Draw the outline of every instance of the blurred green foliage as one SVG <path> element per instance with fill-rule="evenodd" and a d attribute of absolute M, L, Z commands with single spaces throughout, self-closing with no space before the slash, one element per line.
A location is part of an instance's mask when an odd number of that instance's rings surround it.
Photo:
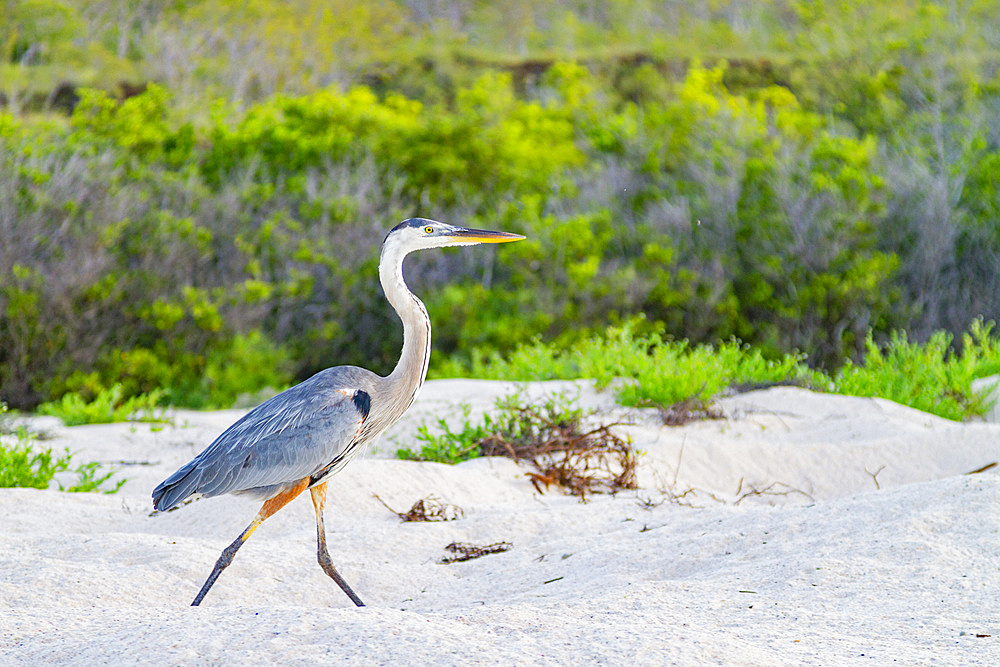
<path fill-rule="evenodd" d="M 140 395 L 193 407 L 228 406 L 242 393 L 280 387 L 336 362 L 389 371 L 399 350 L 398 323 L 382 299 L 375 271 L 384 230 L 412 215 L 526 234 L 528 240 L 500 249 L 422 253 L 407 261 L 407 276 L 433 319 L 436 368 L 478 369 L 483 351 L 520 354 L 539 338 L 580 354 L 620 354 L 637 386 L 659 397 L 716 391 L 689 378 L 739 383 L 744 376 L 806 376 L 917 343 L 932 357 L 962 346 L 969 321 L 1000 316 L 999 137 L 995 2 L 701 2 L 605 1 L 585 5 L 556 0 L 505 3 L 314 0 L 66 2 L 0 2 L 0 366 L 0 396 L 21 408 L 74 395 L 80 406 L 100 404 L 118 385 L 116 403 Z M 650 348 L 633 359 L 602 332 L 643 315 L 633 332 Z M 674 375 L 647 376 L 652 349 Z M 598 336 L 591 352 L 580 341 Z"/>
<path fill-rule="evenodd" d="M 157 409 L 163 393 L 159 390 L 143 395 L 124 398 L 121 384 L 116 384 L 109 389 L 100 391 L 92 401 L 86 403 L 78 392 L 64 394 L 59 401 L 40 404 L 37 409 L 37 413 L 58 417 L 68 426 L 87 424 L 132 421 L 162 423 L 169 421 L 161 409 Z"/>

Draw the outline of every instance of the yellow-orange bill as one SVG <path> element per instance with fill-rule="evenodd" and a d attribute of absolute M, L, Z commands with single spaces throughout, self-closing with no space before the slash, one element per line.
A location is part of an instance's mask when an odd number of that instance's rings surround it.
<path fill-rule="evenodd" d="M 463 229 L 451 235 L 451 239 L 457 242 L 476 243 L 501 243 L 517 241 L 524 239 L 525 237 L 521 235 L 505 232 L 474 229 Z"/>

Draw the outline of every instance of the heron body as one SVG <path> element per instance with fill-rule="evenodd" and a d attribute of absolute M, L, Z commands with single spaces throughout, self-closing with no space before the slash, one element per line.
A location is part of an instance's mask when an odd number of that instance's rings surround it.
<path fill-rule="evenodd" d="M 379 266 L 380 281 L 387 298 L 403 323 L 403 348 L 398 364 L 385 378 L 363 368 L 348 366 L 331 367 L 262 403 L 224 431 L 212 444 L 153 489 L 154 508 L 165 512 L 195 493 L 207 497 L 233 492 L 265 500 L 264 506 L 244 532 L 223 553 L 192 605 L 198 605 L 240 547 L 264 520 L 308 488 L 316 510 L 318 557 L 321 566 L 359 607 L 364 604 L 336 571 L 326 549 L 323 516 L 327 480 L 404 414 L 416 398 L 427 372 L 431 346 L 430 320 L 422 303 L 406 286 L 401 272 L 405 255 L 417 249 L 515 241 L 524 237 L 513 234 L 463 228 L 415 217 L 399 224 L 388 233 L 383 244 Z"/>

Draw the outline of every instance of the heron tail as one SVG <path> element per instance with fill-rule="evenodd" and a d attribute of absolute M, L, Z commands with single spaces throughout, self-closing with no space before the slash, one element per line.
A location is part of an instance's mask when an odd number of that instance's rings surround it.
<path fill-rule="evenodd" d="M 175 507 L 188 497 L 198 491 L 197 487 L 200 480 L 200 476 L 195 469 L 194 460 L 178 470 L 155 488 L 152 493 L 154 510 L 166 511 Z"/>

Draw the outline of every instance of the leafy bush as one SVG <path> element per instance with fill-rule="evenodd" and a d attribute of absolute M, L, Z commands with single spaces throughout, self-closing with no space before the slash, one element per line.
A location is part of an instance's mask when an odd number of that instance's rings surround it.
<path fill-rule="evenodd" d="M 120 382 L 124 399 L 162 389 L 164 402 L 202 407 L 224 405 L 241 393 L 284 384 L 334 363 L 362 364 L 386 373 L 398 352 L 398 326 L 375 281 L 379 242 L 390 225 L 411 214 L 525 233 L 527 241 L 496 251 L 423 253 L 408 260 L 407 276 L 433 316 L 436 358 L 483 349 L 506 353 L 541 339 L 565 348 L 643 313 L 663 339 L 691 341 L 664 361 L 705 376 L 713 354 L 698 356 L 706 343 L 723 355 L 739 339 L 779 366 L 800 359 L 831 374 L 848 359 L 863 364 L 867 332 L 881 346 L 896 329 L 923 343 L 940 329 L 958 339 L 970 319 L 1000 313 L 997 167 L 1000 142 L 993 119 L 1000 97 L 993 54 L 998 3 L 963 3 L 943 9 L 940 2 L 670 4 L 538 2 L 516 20 L 490 3 L 343 2 L 255 0 L 237 11 L 230 3 L 80 3 L 39 0 L 13 5 L 0 30 L 0 294 L 0 397 L 23 409 L 76 392 L 86 401 Z M 650 376 L 639 382 L 657 396 L 671 393 Z"/>
<path fill-rule="evenodd" d="M 807 368 L 801 356 L 785 355 L 775 360 L 768 359 L 758 350 L 734 340 L 718 346 L 706 345 L 692 346 L 688 341 L 669 341 L 654 333 L 639 335 L 634 330 L 643 323 L 639 320 L 631 324 L 608 329 L 603 336 L 583 341 L 567 348 L 538 342 L 520 347 L 505 357 L 497 353 L 477 354 L 467 367 L 456 361 L 440 367 L 437 373 L 508 380 L 594 379 L 599 386 L 606 386 L 620 378 L 621 386 L 616 389 L 619 401 L 627 406 L 650 402 L 668 405 L 693 397 L 706 399 L 733 385 L 790 381 L 823 384 L 823 375 Z"/>
<path fill-rule="evenodd" d="M 61 482 L 57 485 L 61 491 L 72 492 L 93 492 L 116 493 L 127 480 L 121 479 L 114 482 L 113 488 L 102 488 L 115 475 L 113 471 L 102 474 L 100 466 L 97 462 L 89 462 L 72 467 L 72 455 L 68 449 L 63 455 L 54 454 L 51 449 L 38 449 L 33 446 L 34 440 L 24 431 L 17 433 L 18 443 L 10 445 L 0 442 L 0 487 L 7 488 L 13 487 L 47 489 L 56 475 L 63 472 L 70 472 L 76 475 L 76 482 L 65 487 Z"/>
<path fill-rule="evenodd" d="M 469 418 L 471 407 L 467 404 L 461 404 L 464 420 L 460 430 L 454 431 L 445 419 L 439 417 L 434 427 L 425 423 L 419 425 L 415 437 L 417 441 L 423 443 L 419 452 L 406 448 L 400 448 L 396 453 L 398 458 L 406 460 L 425 461 L 453 464 L 481 456 L 479 445 L 489 434 L 491 422 L 488 415 L 484 424 L 473 425 Z"/>

